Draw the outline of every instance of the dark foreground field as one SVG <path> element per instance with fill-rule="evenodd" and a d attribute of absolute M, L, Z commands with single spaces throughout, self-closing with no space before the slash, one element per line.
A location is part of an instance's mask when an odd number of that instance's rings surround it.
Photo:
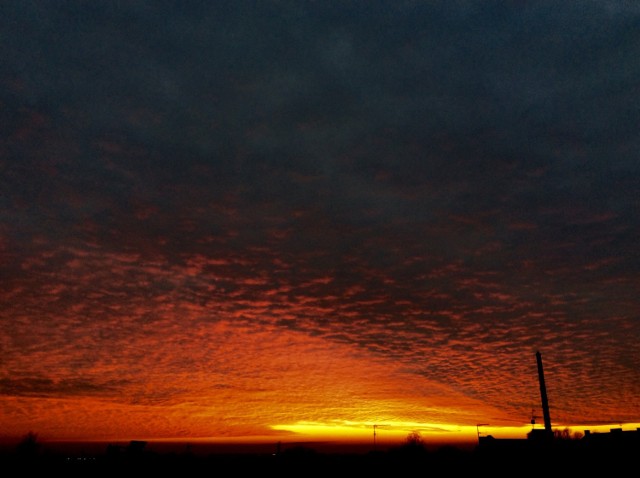
<path fill-rule="evenodd" d="M 636 466 L 639 449 L 610 447 L 594 449 L 568 445 L 564 446 L 459 449 L 453 446 L 431 448 L 424 446 L 401 446 L 382 451 L 335 453 L 319 452 L 307 446 L 295 446 L 278 453 L 218 453 L 196 454 L 186 450 L 179 452 L 160 452 L 148 450 L 139 444 L 135 446 L 109 449 L 99 453 L 65 454 L 43 448 L 26 452 L 7 451 L 0 456 L 2 471 L 12 471 L 4 476 L 109 476 L 117 478 L 133 476 L 145 477 L 164 476 L 178 477 L 251 476 L 325 476 L 330 477 L 345 476 L 380 477 L 464 475 L 517 477 L 534 474 L 545 474 L 549 476 L 568 476 L 602 474 L 626 474 Z"/>

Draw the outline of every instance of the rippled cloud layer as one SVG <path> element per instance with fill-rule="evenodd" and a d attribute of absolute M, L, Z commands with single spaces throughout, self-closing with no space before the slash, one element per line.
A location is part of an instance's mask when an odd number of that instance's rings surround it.
<path fill-rule="evenodd" d="M 543 353 L 552 418 L 562 424 L 640 422 L 639 209 L 640 171 L 637 99 L 640 70 L 640 11 L 629 2 L 537 2 L 515 5 L 480 2 L 406 2 L 269 2 L 85 4 L 18 3 L 1 7 L 0 138 L 0 409 L 8 435 L 35 429 L 47 437 L 105 437 L 275 436 L 277 426 L 300 423 L 386 422 L 527 424 L 533 412 L 541 417 L 535 351 Z"/>

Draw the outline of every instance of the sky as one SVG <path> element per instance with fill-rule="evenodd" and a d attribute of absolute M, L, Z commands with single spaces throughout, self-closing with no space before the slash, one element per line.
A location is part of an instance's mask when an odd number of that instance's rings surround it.
<path fill-rule="evenodd" d="M 6 438 L 34 431 L 44 440 L 182 439 L 227 441 L 370 440 L 400 439 L 415 430 L 425 438 L 474 438 L 480 433 L 523 435 L 543 422 L 535 351 L 541 351 L 553 428 L 637 427 L 640 420 L 640 102 L 640 6 L 635 1 L 169 1 L 7 1 L 0 7 L 0 434 Z"/>

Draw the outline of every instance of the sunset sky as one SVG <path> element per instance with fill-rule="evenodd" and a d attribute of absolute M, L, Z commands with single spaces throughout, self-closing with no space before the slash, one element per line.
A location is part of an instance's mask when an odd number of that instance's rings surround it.
<path fill-rule="evenodd" d="M 476 439 L 477 432 L 520 436 L 543 423 L 535 353 L 542 353 L 553 428 L 640 427 L 640 5 L 634 1 L 233 1 L 7 1 L 0 9 L 0 437 L 18 437 L 34 430 L 42 440 L 213 440 L 230 442 L 371 439 L 376 424 L 379 440 L 400 440 L 413 430 L 427 439 Z"/>

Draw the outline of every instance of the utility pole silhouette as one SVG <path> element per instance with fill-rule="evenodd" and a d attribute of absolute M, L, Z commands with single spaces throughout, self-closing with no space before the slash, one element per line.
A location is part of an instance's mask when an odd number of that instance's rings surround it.
<path fill-rule="evenodd" d="M 376 430 L 377 426 L 375 423 L 373 426 L 373 448 L 375 452 L 376 450 Z"/>

